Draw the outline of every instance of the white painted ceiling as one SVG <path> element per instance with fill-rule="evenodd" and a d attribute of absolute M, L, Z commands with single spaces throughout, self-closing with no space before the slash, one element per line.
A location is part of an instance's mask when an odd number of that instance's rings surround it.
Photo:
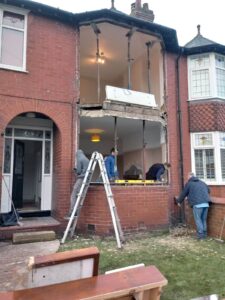
<path fill-rule="evenodd" d="M 114 117 L 103 117 L 99 118 L 85 117 L 81 117 L 80 120 L 80 133 L 84 136 L 86 136 L 91 135 L 86 132 L 88 129 L 92 129 L 95 128 L 99 130 L 99 129 L 103 131 L 102 135 L 113 138 L 114 136 Z M 138 133 L 142 134 L 143 123 L 142 120 L 138 120 L 125 118 L 117 118 L 118 135 L 122 138 L 132 133 L 133 134 Z M 146 130 L 156 130 L 154 129 L 161 127 L 160 123 L 146 121 Z"/>
<path fill-rule="evenodd" d="M 101 32 L 99 35 L 99 53 L 103 52 L 105 57 L 106 57 L 106 61 L 104 65 L 100 65 L 100 69 L 101 77 L 108 81 L 113 80 L 119 77 L 128 67 L 127 59 L 128 45 L 128 39 L 126 35 L 130 30 L 132 28 L 126 28 L 107 23 L 96 24 Z M 81 40 L 80 49 L 80 60 L 81 76 L 93 78 L 97 78 L 97 73 L 96 54 L 97 48 L 96 35 L 93 30 L 91 26 L 82 26 L 80 30 L 80 42 Z M 152 36 L 135 31 L 131 39 L 131 58 L 135 60 L 144 55 L 145 55 L 147 60 L 147 48 L 146 43 L 152 40 L 156 40 L 156 38 Z"/>

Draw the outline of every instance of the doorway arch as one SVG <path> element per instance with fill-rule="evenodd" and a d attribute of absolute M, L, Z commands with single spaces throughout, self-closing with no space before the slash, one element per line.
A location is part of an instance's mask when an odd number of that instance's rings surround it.
<path fill-rule="evenodd" d="M 37 112 L 26 112 L 15 117 L 7 126 L 4 133 L 4 142 L 3 161 L 2 180 L 1 213 L 6 213 L 11 211 L 12 202 L 18 210 L 33 212 L 51 211 L 52 207 L 53 153 L 53 121 L 45 115 Z"/>

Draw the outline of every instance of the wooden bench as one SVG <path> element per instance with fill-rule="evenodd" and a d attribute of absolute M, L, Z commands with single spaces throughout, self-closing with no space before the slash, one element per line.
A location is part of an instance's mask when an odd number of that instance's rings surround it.
<path fill-rule="evenodd" d="M 99 255 L 99 251 L 97 247 L 92 247 L 81 249 L 68 251 L 56 253 L 48 255 L 33 257 L 30 258 L 29 266 L 28 283 L 26 287 L 30 288 L 48 285 L 70 281 L 79 279 L 86 278 L 98 275 Z"/>
<path fill-rule="evenodd" d="M 142 267 L 130 269 L 106 275 L 106 274 L 78 280 L 58 284 L 24 290 L 20 290 L 12 292 L 4 292 L 0 293 L 0 300 L 47 300 L 51 299 L 58 300 L 77 300 L 79 299 L 92 300 L 115 299 L 126 300 L 134 299 L 139 300 L 159 300 L 162 287 L 167 284 L 167 280 L 159 271 L 155 266 L 149 266 L 147 267 Z"/>

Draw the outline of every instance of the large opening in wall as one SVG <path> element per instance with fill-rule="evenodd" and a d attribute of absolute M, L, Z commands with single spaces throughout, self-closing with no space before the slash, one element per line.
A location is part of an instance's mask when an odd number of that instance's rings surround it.
<path fill-rule="evenodd" d="M 131 28 L 118 26 L 113 24 L 106 23 L 92 24 L 80 27 L 80 66 L 81 78 L 80 83 L 81 87 L 80 94 L 80 105 L 87 105 L 102 106 L 106 96 L 105 88 L 107 85 L 151 94 L 154 95 L 157 107 L 160 109 L 164 102 L 163 91 L 163 53 L 160 39 L 151 33 L 147 34 L 139 31 L 136 27 Z"/>
<path fill-rule="evenodd" d="M 137 27 L 118 26 L 117 24 L 103 22 L 101 23 L 93 23 L 80 28 L 80 104 L 80 133 L 79 146 L 89 157 L 93 151 L 100 151 L 104 156 L 109 155 L 111 147 L 118 149 L 117 164 L 120 179 L 127 179 L 126 176 L 134 166 L 139 174 L 134 179 L 145 179 L 145 174 L 153 163 L 163 163 L 167 161 L 166 131 L 165 109 L 164 96 L 164 64 L 162 47 L 160 39 L 152 33 L 141 32 Z"/>
<path fill-rule="evenodd" d="M 114 117 L 110 116 L 93 118 L 89 117 L 80 117 L 80 148 L 90 157 L 93 152 L 97 151 L 101 153 L 105 156 L 109 155 L 111 148 L 116 146 L 118 151 L 117 162 L 117 166 L 119 175 L 119 179 L 145 179 L 145 175 L 151 165 L 160 162 L 166 162 L 166 151 L 165 130 L 161 124 L 157 122 L 152 122 L 144 120 Z M 98 180 L 98 175 L 97 172 L 94 176 L 94 180 Z M 167 181 L 167 172 L 165 174 L 165 181 Z M 131 177 L 133 173 L 134 177 Z"/>

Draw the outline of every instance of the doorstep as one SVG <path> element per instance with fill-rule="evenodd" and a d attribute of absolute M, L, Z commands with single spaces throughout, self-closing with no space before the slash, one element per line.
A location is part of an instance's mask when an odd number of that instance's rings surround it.
<path fill-rule="evenodd" d="M 12 237 L 13 233 L 17 233 L 25 231 L 27 232 L 30 231 L 40 231 L 53 230 L 57 231 L 61 223 L 52 217 L 30 217 L 28 218 L 23 218 L 20 220 L 20 224 L 21 225 L 0 227 L 0 240 L 9 239 L 13 238 Z"/>

